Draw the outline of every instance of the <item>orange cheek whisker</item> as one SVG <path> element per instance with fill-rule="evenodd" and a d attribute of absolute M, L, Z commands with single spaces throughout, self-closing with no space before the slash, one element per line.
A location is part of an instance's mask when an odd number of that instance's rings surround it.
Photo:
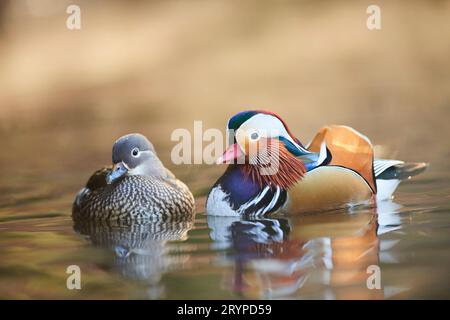
<path fill-rule="evenodd" d="M 299 181 L 303 177 L 306 172 L 306 168 L 301 160 L 292 155 L 284 146 L 282 143 L 277 140 L 268 139 L 263 152 L 260 152 L 255 155 L 253 154 L 247 158 L 251 161 L 244 167 L 245 174 L 262 187 L 268 185 L 272 187 L 279 186 L 285 189 L 289 188 Z M 273 169 L 276 164 L 277 166 L 276 171 L 272 174 L 268 174 L 267 169 L 263 175 L 262 170 L 270 168 Z M 273 144 L 277 142 L 277 146 Z M 276 153 L 270 151 L 274 151 L 275 149 Z"/>

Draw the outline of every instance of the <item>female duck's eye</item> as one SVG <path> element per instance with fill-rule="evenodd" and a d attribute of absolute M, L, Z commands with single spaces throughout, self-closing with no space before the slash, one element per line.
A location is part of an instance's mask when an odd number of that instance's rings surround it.
<path fill-rule="evenodd" d="M 137 157 L 139 154 L 139 149 L 137 148 L 133 148 L 135 149 L 132 149 L 131 153 L 133 157 Z"/>
<path fill-rule="evenodd" d="M 257 140 L 259 138 L 259 134 L 257 132 L 253 132 L 250 136 L 251 139 L 253 140 Z"/>

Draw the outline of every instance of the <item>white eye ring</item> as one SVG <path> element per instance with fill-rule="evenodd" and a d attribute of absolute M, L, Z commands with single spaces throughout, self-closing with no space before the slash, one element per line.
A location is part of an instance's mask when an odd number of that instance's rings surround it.
<path fill-rule="evenodd" d="M 249 138 L 253 141 L 257 141 L 260 137 L 259 133 L 256 131 L 252 132 L 250 135 L 249 133 Z"/>
<path fill-rule="evenodd" d="M 137 148 L 133 148 L 131 152 L 131 155 L 134 157 L 139 157 L 140 153 L 140 150 Z"/>

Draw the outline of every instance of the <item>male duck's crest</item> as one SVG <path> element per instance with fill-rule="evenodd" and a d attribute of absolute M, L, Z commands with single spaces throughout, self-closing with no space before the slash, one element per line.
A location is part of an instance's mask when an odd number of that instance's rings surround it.
<path fill-rule="evenodd" d="M 389 185 L 390 191 L 378 193 L 377 199 L 389 197 L 398 185 L 392 182 L 386 184 L 382 182 L 389 177 L 382 174 L 391 167 L 396 172 L 388 176 L 403 176 L 406 171 L 411 176 L 425 169 L 426 164 L 422 163 L 406 166 L 403 162 L 388 160 L 374 160 L 373 148 L 369 140 L 352 128 L 345 126 L 330 126 L 322 128 L 306 147 L 294 136 L 280 116 L 268 111 L 251 110 L 241 112 L 235 115 L 228 121 L 227 130 L 230 145 L 222 156 L 218 159 L 218 163 L 226 163 L 230 164 L 223 176 L 215 184 L 208 195 L 206 210 L 208 214 L 221 215 L 262 214 L 277 211 L 292 212 L 327 209 L 365 202 L 373 199 L 381 185 Z"/>
<path fill-rule="evenodd" d="M 268 185 L 273 188 L 277 186 L 288 189 L 301 179 L 308 170 L 330 160 L 328 151 L 324 142 L 318 152 L 309 152 L 292 133 L 281 117 L 272 112 L 259 110 L 252 110 L 238 113 L 229 120 L 227 128 L 228 139 L 230 144 L 223 156 L 218 159 L 218 163 L 226 163 L 235 162 L 239 164 L 244 164 L 243 169 L 245 176 L 249 176 L 261 186 Z"/>
<path fill-rule="evenodd" d="M 155 217 L 192 214 L 194 209 L 194 199 L 188 188 L 171 173 L 162 163 L 157 156 L 153 146 L 142 134 L 129 134 L 118 139 L 114 144 L 112 150 L 112 157 L 113 167 L 100 169 L 92 175 L 85 187 L 78 194 L 74 202 L 73 213 L 74 218 L 93 218 L 101 220 L 144 220 Z"/>
<path fill-rule="evenodd" d="M 251 110 L 239 112 L 229 119 L 227 129 L 229 141 L 230 142 L 236 143 L 235 133 L 244 127 L 247 129 L 252 129 L 252 133 L 263 134 L 272 138 L 277 138 L 284 143 L 286 148 L 295 155 L 307 154 L 309 153 L 300 142 L 292 133 L 285 122 L 280 116 L 273 112 L 264 110 Z"/>

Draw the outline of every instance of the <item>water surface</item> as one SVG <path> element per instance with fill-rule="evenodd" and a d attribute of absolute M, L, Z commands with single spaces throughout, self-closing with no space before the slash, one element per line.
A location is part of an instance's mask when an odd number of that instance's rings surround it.
<path fill-rule="evenodd" d="M 72 129 L 57 129 L 60 143 L 52 130 L 25 132 L 3 142 L 6 147 L 15 152 L 2 154 L 2 164 L 10 163 L 9 170 L 3 170 L 0 188 L 0 298 L 17 299 L 41 298 L 84 299 L 96 298 L 129 299 L 279 299 L 352 299 L 449 298 L 450 233 L 449 168 L 445 162 L 435 158 L 427 172 L 401 184 L 394 200 L 379 203 L 377 208 L 355 208 L 350 211 L 338 211 L 294 217 L 276 216 L 258 219 L 243 219 L 227 217 L 206 217 L 202 211 L 207 189 L 224 168 L 215 166 L 171 167 L 175 173 L 189 184 L 196 196 L 198 209 L 195 219 L 182 221 L 158 221 L 150 224 L 126 225 L 93 223 L 75 224 L 71 218 L 71 206 L 76 192 L 86 181 L 90 173 L 103 163 L 107 163 L 110 146 L 103 139 L 89 140 L 90 135 L 98 135 L 98 128 L 75 135 Z M 82 290 L 67 290 L 66 285 L 68 265 L 79 265 L 82 273 Z M 382 289 L 368 290 L 366 283 L 368 277 L 367 268 L 372 265 L 380 266 Z M 169 153 L 171 144 L 153 139 L 161 154 Z M 32 149 L 33 157 L 27 154 Z"/>
<path fill-rule="evenodd" d="M 450 197 L 450 141 L 450 27 L 450 1 L 376 1 L 382 11 L 382 30 L 367 30 L 367 3 L 359 1 L 269 1 L 262 7 L 260 1 L 109 1 L 77 0 L 82 9 L 82 30 L 67 30 L 67 1 L 1 0 L 0 13 L 0 298 L 18 299 L 43 298 L 80 299 L 161 299 L 230 298 L 349 299 L 450 298 Z M 342 124 L 351 126 L 368 136 L 374 144 L 392 148 L 388 155 L 401 160 L 430 162 L 428 171 L 400 185 L 395 200 L 373 207 L 294 217 L 271 217 L 255 220 L 206 217 L 202 211 L 206 193 L 225 168 L 213 165 L 172 165 L 169 154 L 175 143 L 169 139 L 174 129 L 181 128 L 193 131 L 195 121 L 201 120 L 203 128 L 224 129 L 228 118 L 241 110 L 250 109 L 270 109 L 284 118 L 294 134 L 305 144 L 323 124 Z M 145 225 L 74 224 L 71 218 L 72 200 L 94 171 L 111 162 L 111 145 L 121 134 L 141 132 L 153 142 L 161 159 L 195 193 L 198 209 L 194 221 L 161 221 Z M 67 266 L 78 265 L 82 271 L 81 290 L 66 289 Z M 381 290 L 367 289 L 367 267 L 373 265 L 381 267 Z"/>

